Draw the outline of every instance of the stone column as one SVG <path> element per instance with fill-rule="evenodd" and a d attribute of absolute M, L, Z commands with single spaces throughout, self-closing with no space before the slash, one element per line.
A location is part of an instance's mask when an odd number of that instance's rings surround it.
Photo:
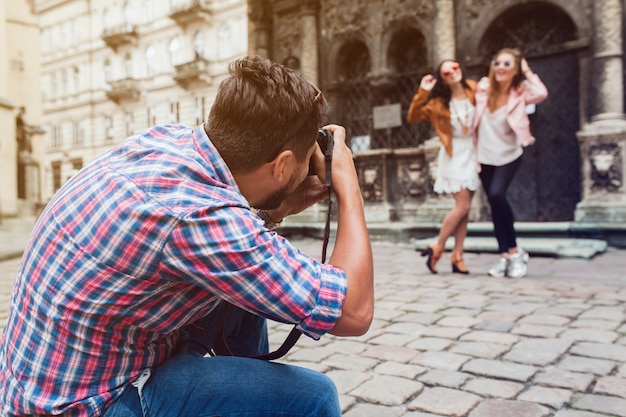
<path fill-rule="evenodd" d="M 319 57 L 318 53 L 319 47 L 318 42 L 317 17 L 316 19 L 318 6 L 316 1 L 307 1 L 302 5 L 301 12 L 301 38 L 302 42 L 301 47 L 301 71 L 305 78 L 318 86 L 319 81 Z"/>
<path fill-rule="evenodd" d="M 455 59 L 456 55 L 455 27 L 454 0 L 436 0 L 436 5 L 435 38 L 437 43 L 435 49 L 434 65 L 437 65 L 442 59 Z"/>
<path fill-rule="evenodd" d="M 623 84 L 622 5 L 621 0 L 594 0 L 593 5 L 593 22 L 595 29 L 592 42 L 591 85 L 589 109 L 590 113 L 590 123 L 577 133 L 581 153 L 581 200 L 576 207 L 575 220 L 579 222 L 602 223 L 626 223 L 626 189 L 624 185 L 624 178 L 626 155 L 626 119 L 624 115 L 623 94 Z M 581 85 L 585 87 L 587 80 L 581 80 Z"/>
<path fill-rule="evenodd" d="M 266 5 L 263 1 L 255 0 L 249 0 L 248 5 L 249 27 L 250 32 L 249 39 L 249 52 L 270 59 L 271 33 L 271 19 L 269 18 L 271 11 L 266 9 Z"/>

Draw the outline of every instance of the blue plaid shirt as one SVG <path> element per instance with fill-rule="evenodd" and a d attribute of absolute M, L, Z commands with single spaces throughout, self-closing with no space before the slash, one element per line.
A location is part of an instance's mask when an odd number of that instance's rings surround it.
<path fill-rule="evenodd" d="M 179 125 L 163 125 L 136 134 L 80 171 L 59 190 L 36 224 L 18 272 L 7 322 L 0 341 L 0 410 L 12 414 L 61 414 L 76 416 L 99 416 L 145 368 L 157 366 L 170 357 L 179 339 L 179 329 L 203 317 L 222 299 L 263 316 L 296 325 L 307 335 L 316 339 L 333 327 L 341 313 L 347 285 L 344 272 L 304 254 L 279 235 L 266 229 L 239 191 L 233 176 L 201 127 L 194 129 Z"/>

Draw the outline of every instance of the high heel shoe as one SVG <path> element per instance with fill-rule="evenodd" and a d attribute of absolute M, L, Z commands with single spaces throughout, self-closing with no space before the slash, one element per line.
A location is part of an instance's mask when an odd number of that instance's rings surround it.
<path fill-rule="evenodd" d="M 452 272 L 454 273 L 465 274 L 469 274 L 469 271 L 464 263 L 463 257 L 463 253 L 460 251 L 453 251 L 451 258 Z"/>
<path fill-rule="evenodd" d="M 436 266 L 437 261 L 440 259 L 443 249 L 437 244 L 432 244 L 425 249 L 421 251 L 421 256 L 428 256 L 426 263 L 427 268 L 434 274 L 438 273 Z"/>

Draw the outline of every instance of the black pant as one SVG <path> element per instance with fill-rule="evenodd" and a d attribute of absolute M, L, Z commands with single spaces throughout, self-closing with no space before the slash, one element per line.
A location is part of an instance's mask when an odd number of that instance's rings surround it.
<path fill-rule="evenodd" d="M 512 181 L 522 162 L 522 155 L 519 158 L 508 164 L 501 166 L 494 166 L 481 164 L 480 178 L 491 208 L 491 212 L 495 235 L 498 243 L 498 248 L 500 253 L 506 253 L 511 248 L 517 247 L 513 213 L 509 202 L 507 198 L 507 191 Z"/>

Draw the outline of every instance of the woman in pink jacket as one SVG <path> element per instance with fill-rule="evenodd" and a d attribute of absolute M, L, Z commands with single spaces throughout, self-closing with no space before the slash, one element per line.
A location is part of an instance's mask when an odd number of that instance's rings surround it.
<path fill-rule="evenodd" d="M 473 127 L 477 159 L 480 166 L 480 178 L 490 205 L 495 234 L 501 256 L 498 263 L 488 270 L 491 276 L 516 278 L 523 277 L 527 272 L 528 253 L 517 246 L 513 213 L 506 195 L 509 186 L 522 162 L 523 148 L 533 143 L 535 139 L 531 134 L 529 120 L 526 110 L 526 105 L 542 102 L 548 95 L 547 89 L 538 76 L 531 69 L 520 51 L 516 49 L 505 48 L 498 52 L 492 62 L 488 77 L 484 77 L 479 81 L 476 93 L 476 109 Z"/>

